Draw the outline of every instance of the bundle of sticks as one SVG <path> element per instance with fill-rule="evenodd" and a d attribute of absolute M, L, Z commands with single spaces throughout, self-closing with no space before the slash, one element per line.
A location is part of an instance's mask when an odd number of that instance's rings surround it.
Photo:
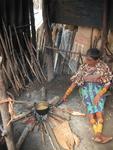
<path fill-rule="evenodd" d="M 1 55 L 3 59 L 2 70 L 5 83 L 5 84 L 7 88 L 12 87 L 16 95 L 17 94 L 18 94 L 20 90 L 25 88 L 27 84 L 31 82 L 35 79 L 37 79 L 39 83 L 40 84 L 44 84 L 46 80 L 46 78 L 44 74 L 40 65 L 39 60 L 37 57 L 37 51 L 33 45 L 30 39 L 27 35 L 27 34 L 22 32 L 22 29 L 19 33 L 14 25 L 12 26 L 14 27 L 9 27 L 8 30 L 3 22 L 3 29 L 1 34 L 0 32 L 0 50 L 1 48 L 0 55 Z"/>

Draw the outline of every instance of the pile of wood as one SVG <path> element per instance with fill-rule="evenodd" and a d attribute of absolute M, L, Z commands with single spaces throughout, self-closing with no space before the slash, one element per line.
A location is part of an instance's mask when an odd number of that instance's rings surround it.
<path fill-rule="evenodd" d="M 25 88 L 27 84 L 31 82 L 35 79 L 37 79 L 39 83 L 39 84 L 43 84 L 46 80 L 46 78 L 43 72 L 38 59 L 37 56 L 37 51 L 33 45 L 27 34 L 22 33 L 22 31 L 21 30 L 17 30 L 15 26 L 7 28 L 6 27 L 3 22 L 3 33 L 0 33 L 0 50 L 1 48 L 0 55 L 1 55 L 3 59 L 2 70 L 5 83 L 6 87 L 9 88 L 9 87 L 13 88 L 14 92 L 18 95 L 19 91 Z"/>

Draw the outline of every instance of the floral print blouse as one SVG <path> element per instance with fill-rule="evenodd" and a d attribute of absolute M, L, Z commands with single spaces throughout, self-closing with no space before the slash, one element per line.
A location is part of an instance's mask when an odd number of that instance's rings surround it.
<path fill-rule="evenodd" d="M 97 80 L 100 80 L 97 82 L 104 84 L 105 84 L 111 81 L 113 76 L 107 64 L 102 61 L 103 60 L 98 60 L 97 64 L 95 65 L 97 66 L 91 67 L 87 65 L 89 64 L 84 64 L 80 66 L 76 74 L 72 76 L 72 77 L 74 81 L 78 86 L 82 86 L 84 83 L 85 82 L 84 77 L 88 75 L 98 75 L 101 77 Z"/>

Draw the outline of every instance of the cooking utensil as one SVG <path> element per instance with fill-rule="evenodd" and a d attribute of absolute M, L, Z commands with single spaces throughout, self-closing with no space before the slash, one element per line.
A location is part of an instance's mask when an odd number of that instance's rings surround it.
<path fill-rule="evenodd" d="M 49 106 L 48 102 L 44 101 L 40 101 L 39 103 L 35 103 L 35 108 L 36 112 L 40 115 L 46 115 L 49 111 Z"/>

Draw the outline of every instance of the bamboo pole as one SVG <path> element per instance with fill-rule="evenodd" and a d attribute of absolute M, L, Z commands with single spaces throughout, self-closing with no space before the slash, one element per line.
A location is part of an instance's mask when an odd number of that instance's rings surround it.
<path fill-rule="evenodd" d="M 101 40 L 102 40 L 101 45 L 101 49 L 102 51 L 105 47 L 106 42 L 107 38 L 108 26 L 108 22 L 107 24 L 108 18 L 108 3 L 109 1 L 108 0 L 104 0 L 103 5 L 104 5 L 103 10 L 103 20 L 102 23 L 103 21 L 102 27 L 102 31 Z"/>
<path fill-rule="evenodd" d="M 6 130 L 8 134 L 7 133 L 7 137 L 6 135 L 5 138 L 8 150 L 15 150 L 15 146 L 13 138 L 12 128 L 11 127 L 11 123 L 8 127 L 7 125 L 10 119 L 9 113 L 8 110 L 8 104 L 6 103 L 2 104 L 1 103 L 0 108 L 1 114 L 3 125 L 4 130 Z M 6 93 L 4 84 L 2 74 L 1 65 L 0 67 L 0 100 L 2 100 L 6 99 Z M 2 63 L 2 57 L 0 57 L 0 66 Z"/>

